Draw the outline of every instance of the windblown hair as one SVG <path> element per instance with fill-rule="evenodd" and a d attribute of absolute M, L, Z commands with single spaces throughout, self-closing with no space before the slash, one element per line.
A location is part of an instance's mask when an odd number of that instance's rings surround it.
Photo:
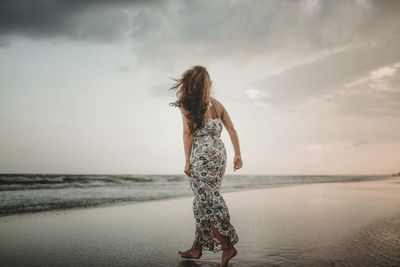
<path fill-rule="evenodd" d="M 192 134 L 198 129 L 204 127 L 205 123 L 205 117 L 204 115 L 208 106 L 209 93 L 208 88 L 210 85 L 210 79 L 209 74 L 205 67 L 196 65 L 184 72 L 179 79 L 171 78 L 176 83 L 168 90 L 177 89 L 177 100 L 168 104 L 172 106 L 179 107 L 183 112 L 183 113 L 189 121 L 189 127 Z"/>

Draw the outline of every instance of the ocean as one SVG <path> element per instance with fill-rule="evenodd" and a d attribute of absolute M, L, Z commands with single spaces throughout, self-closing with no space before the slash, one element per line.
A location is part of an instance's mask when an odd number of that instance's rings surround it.
<path fill-rule="evenodd" d="M 61 174 L 0 174 L 0 216 L 29 212 L 37 212 L 56 209 L 66 209 L 80 207 L 89 207 L 121 202 L 130 202 L 147 201 L 188 196 L 193 196 L 189 183 L 190 178 L 185 175 L 97 175 Z M 225 175 L 222 182 L 221 193 L 233 191 L 282 186 L 288 186 L 305 183 L 347 182 L 377 180 L 392 177 L 388 175 L 360 175 L 344 176 L 326 175 L 322 176 L 314 175 Z"/>

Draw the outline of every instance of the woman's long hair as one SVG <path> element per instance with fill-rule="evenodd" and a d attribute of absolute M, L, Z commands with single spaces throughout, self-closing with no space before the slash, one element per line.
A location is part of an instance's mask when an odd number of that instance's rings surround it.
<path fill-rule="evenodd" d="M 183 113 L 189 121 L 189 127 L 192 134 L 198 129 L 204 127 L 205 123 L 204 115 L 208 107 L 210 79 L 208 72 L 204 66 L 194 66 L 182 74 L 181 78 L 176 79 L 174 78 L 170 78 L 176 82 L 169 90 L 176 89 L 177 101 L 169 103 L 169 105 L 179 107 L 183 112 Z"/>

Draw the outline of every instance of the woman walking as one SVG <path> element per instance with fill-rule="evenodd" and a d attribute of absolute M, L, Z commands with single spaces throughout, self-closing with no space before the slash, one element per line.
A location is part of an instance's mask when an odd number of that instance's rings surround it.
<path fill-rule="evenodd" d="M 194 193 L 193 212 L 196 223 L 195 236 L 191 249 L 184 252 L 177 251 L 182 258 L 200 258 L 203 249 L 215 252 L 223 251 L 221 266 L 227 266 L 228 261 L 238 253 L 234 246 L 239 239 L 234 227 L 230 222 L 230 214 L 224 199 L 219 192 L 225 171 L 227 158 L 225 146 L 220 138 L 223 124 L 229 133 L 235 151 L 234 162 L 234 171 L 242 167 L 242 161 L 237 133 L 227 111 L 221 103 L 210 95 L 212 82 L 206 69 L 202 66 L 195 66 L 184 72 L 180 79 L 172 79 L 177 82 L 170 89 L 178 89 L 177 93 L 178 99 L 169 105 L 180 107 L 182 113 L 184 148 L 186 161 L 184 171 L 190 179 L 190 186 Z"/>

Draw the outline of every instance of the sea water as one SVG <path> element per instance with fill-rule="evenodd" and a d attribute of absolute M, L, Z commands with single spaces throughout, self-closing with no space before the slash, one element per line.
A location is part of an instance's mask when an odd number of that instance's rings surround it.
<path fill-rule="evenodd" d="M 189 183 L 189 177 L 185 175 L 104 175 L 54 174 L 0 174 L 0 216 L 29 212 L 35 212 L 56 209 L 64 209 L 78 207 L 87 207 L 122 202 L 149 201 L 154 200 L 188 196 L 193 196 Z M 221 193 L 226 192 L 259 188 L 295 185 L 305 183 L 348 182 L 374 180 L 390 178 L 390 175 L 369 175 L 338 176 L 328 175 L 322 176 L 314 175 L 225 175 L 222 182 Z"/>

